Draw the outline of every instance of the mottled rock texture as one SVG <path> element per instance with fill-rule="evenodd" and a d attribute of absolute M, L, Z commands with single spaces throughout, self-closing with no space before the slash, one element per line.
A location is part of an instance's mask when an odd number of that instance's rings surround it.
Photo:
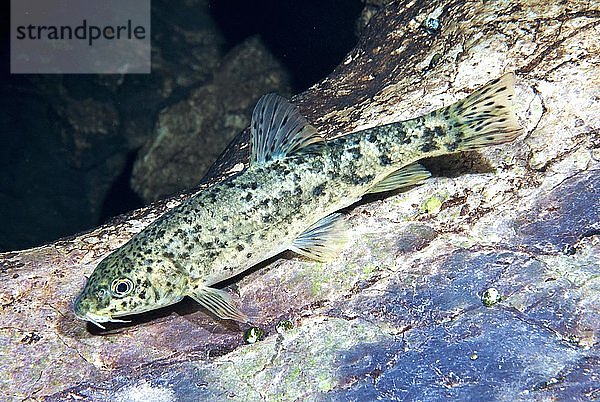
<path fill-rule="evenodd" d="M 269 261 L 232 285 L 244 309 L 267 334 L 263 341 L 244 346 L 242 325 L 214 320 L 189 301 L 102 332 L 75 319 L 70 304 L 97 262 L 187 195 L 158 203 L 85 234 L 36 249 L 2 255 L 0 349 L 5 359 L 0 360 L 0 385 L 3 399 L 44 398 L 51 400 L 351 400 L 438 400 L 445 397 L 467 400 L 586 400 L 600 398 L 600 226 L 598 218 L 600 205 L 600 10 L 592 1 L 426 2 L 393 2 L 371 18 L 356 49 L 328 78 L 293 100 L 324 135 L 332 137 L 377 124 L 413 117 L 454 101 L 505 71 L 516 71 L 518 112 L 525 133 L 513 143 L 455 157 L 425 161 L 435 176 L 417 189 L 383 198 L 373 198 L 347 213 L 353 241 L 334 263 L 322 264 L 287 255 Z M 201 186 L 233 173 L 248 159 L 248 130 L 243 131 L 221 156 Z M 276 325 L 282 319 L 292 320 L 294 329 L 276 331 Z"/>

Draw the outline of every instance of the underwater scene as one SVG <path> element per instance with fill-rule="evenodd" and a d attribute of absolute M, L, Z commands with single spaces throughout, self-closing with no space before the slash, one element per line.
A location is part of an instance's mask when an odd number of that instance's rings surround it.
<path fill-rule="evenodd" d="M 600 393 L 600 2 L 479 2 L 362 0 L 290 1 L 193 0 L 184 2 L 150 1 L 15 0 L 6 5 L 0 146 L 0 350 L 0 400 L 180 401 L 417 400 L 596 400 Z"/>

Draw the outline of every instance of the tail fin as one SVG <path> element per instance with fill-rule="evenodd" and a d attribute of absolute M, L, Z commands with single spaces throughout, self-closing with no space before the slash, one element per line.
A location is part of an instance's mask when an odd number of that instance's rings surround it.
<path fill-rule="evenodd" d="M 512 102 L 514 95 L 514 84 L 515 78 L 513 73 L 508 73 L 492 81 L 466 98 L 436 112 L 452 123 L 452 127 L 458 129 L 460 141 L 458 145 L 458 150 L 471 150 L 512 141 L 522 132 L 514 113 Z"/>

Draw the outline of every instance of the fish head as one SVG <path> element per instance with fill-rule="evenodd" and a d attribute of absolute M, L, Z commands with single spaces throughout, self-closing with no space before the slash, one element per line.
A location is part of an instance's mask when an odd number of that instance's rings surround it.
<path fill-rule="evenodd" d="M 100 262 L 88 279 L 84 288 L 74 302 L 74 311 L 77 318 L 91 322 L 104 329 L 103 322 L 130 322 L 119 318 L 128 315 L 142 313 L 178 302 L 183 298 L 183 288 L 186 282 L 186 277 L 180 273 L 170 260 L 157 258 L 140 258 L 138 262 L 123 256 L 119 249 Z"/>

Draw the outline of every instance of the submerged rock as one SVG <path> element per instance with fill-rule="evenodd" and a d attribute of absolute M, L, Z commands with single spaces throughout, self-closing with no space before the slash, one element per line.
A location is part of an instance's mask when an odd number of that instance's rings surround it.
<path fill-rule="evenodd" d="M 242 308 L 265 334 L 262 341 L 245 345 L 243 334 L 250 326 L 215 320 L 189 300 L 168 308 L 136 317 L 133 323 L 100 331 L 75 319 L 70 303 L 100 259 L 187 196 L 156 203 L 86 234 L 36 249 L 3 254 L 0 258 L 1 348 L 4 357 L 0 362 L 0 389 L 5 400 L 26 398 L 112 400 L 427 400 L 587 400 L 599 397 L 600 262 L 599 210 L 600 110 L 598 13 L 582 0 L 560 5 L 538 2 L 485 2 L 438 9 L 437 1 L 392 3 L 374 16 L 364 31 L 360 44 L 328 78 L 293 100 L 326 138 L 420 114 L 453 101 L 506 70 L 517 71 L 517 101 L 524 134 L 513 143 L 461 155 L 463 163 L 456 167 L 455 157 L 426 161 L 439 167 L 425 184 L 404 193 L 373 199 L 347 212 L 353 240 L 337 260 L 326 265 L 285 254 L 264 264 L 235 282 Z M 234 171 L 248 160 L 248 132 L 239 134 L 210 170 L 200 189 Z M 434 14 L 441 24 L 434 34 L 421 23 Z M 481 297 L 493 287 L 501 297 L 485 306 Z M 443 54 L 434 67 L 429 63 L 435 54 Z"/>
<path fill-rule="evenodd" d="M 191 91 L 185 99 L 161 111 L 155 126 L 154 135 L 139 152 L 133 169 L 132 186 L 146 201 L 154 201 L 162 197 L 176 193 L 197 185 L 200 179 L 235 135 L 249 125 L 252 108 L 261 95 L 270 92 L 289 94 L 289 80 L 282 66 L 274 58 L 258 38 L 254 37 L 231 50 L 223 59 L 213 78 L 203 85 Z"/>

